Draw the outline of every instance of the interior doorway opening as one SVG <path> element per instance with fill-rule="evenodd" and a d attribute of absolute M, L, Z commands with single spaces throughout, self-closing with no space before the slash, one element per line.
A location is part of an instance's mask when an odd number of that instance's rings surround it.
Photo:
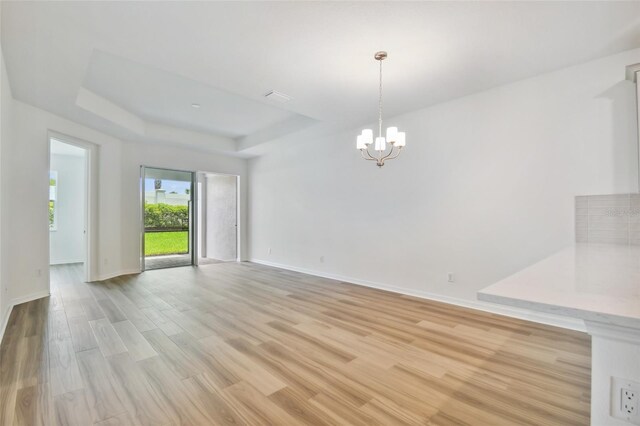
<path fill-rule="evenodd" d="M 235 261 L 238 259 L 238 176 L 213 173 L 209 172 L 197 172 L 197 205 L 198 229 L 197 248 L 198 256 L 197 261 L 198 265 Z"/>
<path fill-rule="evenodd" d="M 56 137 L 52 137 L 48 140 L 50 145 L 49 158 L 49 195 L 48 203 L 49 215 L 49 256 L 50 282 L 52 288 L 88 280 L 88 242 L 87 233 L 88 211 L 88 172 L 89 150 Z"/>

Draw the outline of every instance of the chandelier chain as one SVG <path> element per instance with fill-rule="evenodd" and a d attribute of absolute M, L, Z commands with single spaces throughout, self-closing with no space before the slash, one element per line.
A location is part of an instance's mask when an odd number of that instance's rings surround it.
<path fill-rule="evenodd" d="M 382 64 L 383 60 L 380 60 L 379 63 L 379 136 L 382 137 Z"/>
<path fill-rule="evenodd" d="M 379 60 L 379 137 L 382 137 L 382 64 L 382 60 L 383 59 Z M 380 162 L 384 153 L 381 150 L 378 154 L 378 161 Z"/>

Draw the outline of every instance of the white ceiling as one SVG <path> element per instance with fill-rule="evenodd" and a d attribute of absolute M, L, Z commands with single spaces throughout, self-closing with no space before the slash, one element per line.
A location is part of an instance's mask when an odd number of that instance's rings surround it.
<path fill-rule="evenodd" d="M 242 155 L 260 153 L 260 146 L 343 128 L 354 128 L 376 120 L 378 67 L 372 57 L 375 50 L 388 50 L 389 58 L 385 63 L 385 116 L 391 116 L 628 49 L 640 47 L 640 2 L 26 2 L 2 2 L 2 44 L 14 97 L 118 137 L 147 142 L 172 142 Z M 286 93 L 294 99 L 284 105 L 269 101 L 262 96 L 271 89 Z M 190 107 L 193 102 L 203 105 L 199 110 Z"/>
<path fill-rule="evenodd" d="M 94 50 L 90 60 L 83 86 L 93 92 L 146 120 L 156 122 L 232 137 L 246 136 L 292 118 L 298 115 L 265 103 L 250 99 L 177 75 L 96 50 Z M 200 106 L 196 109 L 192 108 L 193 103 Z"/>

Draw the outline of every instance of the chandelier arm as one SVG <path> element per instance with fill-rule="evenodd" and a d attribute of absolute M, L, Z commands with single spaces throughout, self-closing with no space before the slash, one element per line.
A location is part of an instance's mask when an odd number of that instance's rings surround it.
<path fill-rule="evenodd" d="M 377 151 L 377 154 L 373 153 L 376 155 L 371 155 L 367 148 L 367 152 L 372 159 L 378 162 L 380 162 L 382 158 L 382 151 Z"/>
<path fill-rule="evenodd" d="M 397 155 L 391 158 L 390 158 L 391 156 L 394 152 L 394 148 L 395 148 L 394 144 L 391 144 L 391 149 L 387 155 L 384 156 L 379 160 L 383 161 L 387 159 L 391 159 L 397 157 Z"/>
<path fill-rule="evenodd" d="M 376 161 L 378 160 L 370 154 L 367 147 L 366 149 L 362 149 L 360 150 L 362 155 L 365 160 Z M 365 156 L 365 152 L 366 154 L 368 156 Z"/>
<path fill-rule="evenodd" d="M 370 153 L 369 148 L 372 145 L 367 145 L 366 148 L 366 153 L 368 158 L 375 161 L 376 157 Z"/>
<path fill-rule="evenodd" d="M 397 158 L 400 154 L 402 150 L 403 147 L 398 147 L 398 149 L 395 155 L 391 157 L 388 156 L 384 159 L 389 159 L 389 160 Z"/>

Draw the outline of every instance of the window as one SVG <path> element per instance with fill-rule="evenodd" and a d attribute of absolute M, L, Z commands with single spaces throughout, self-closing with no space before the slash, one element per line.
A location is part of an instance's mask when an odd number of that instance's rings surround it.
<path fill-rule="evenodd" d="M 57 191 L 58 175 L 56 171 L 50 171 L 49 174 L 49 230 L 53 231 L 57 230 Z"/>

